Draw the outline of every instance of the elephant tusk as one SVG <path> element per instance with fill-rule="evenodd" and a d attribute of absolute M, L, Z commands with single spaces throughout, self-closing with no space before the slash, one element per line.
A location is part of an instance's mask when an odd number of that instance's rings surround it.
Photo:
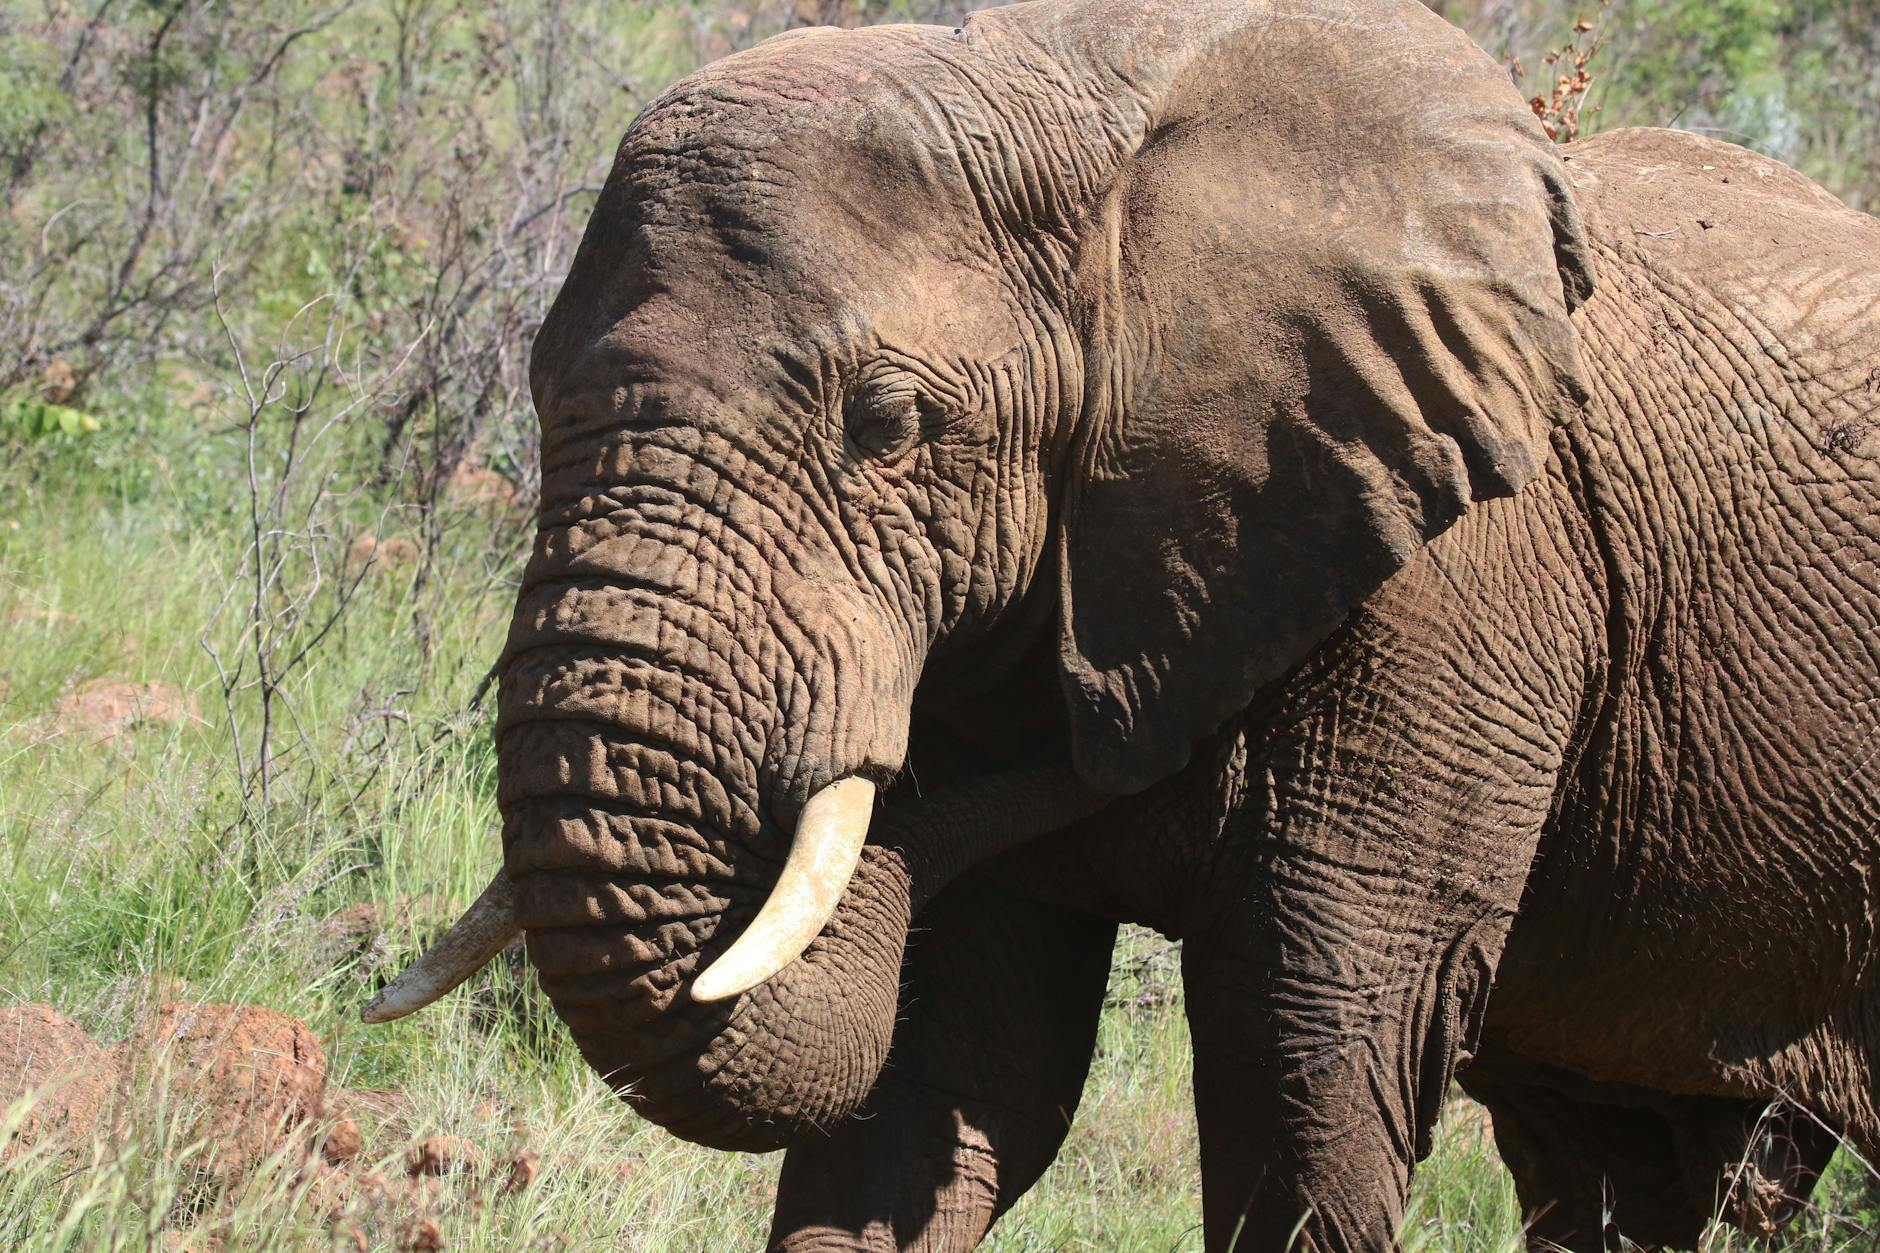
<path fill-rule="evenodd" d="M 852 775 L 829 785 L 810 797 L 800 816 L 787 860 L 769 897 L 747 930 L 694 982 L 690 993 L 696 1002 L 714 1002 L 729 999 L 766 981 L 796 959 L 831 919 L 859 861 L 868 830 L 876 789 L 872 782 Z"/>
<path fill-rule="evenodd" d="M 385 987 L 360 1011 L 365 1023 L 382 1023 L 401 1018 L 434 1002 L 489 963 L 520 930 L 515 921 L 511 884 L 505 872 L 499 870 L 485 889 L 452 927 L 408 968 Z"/>

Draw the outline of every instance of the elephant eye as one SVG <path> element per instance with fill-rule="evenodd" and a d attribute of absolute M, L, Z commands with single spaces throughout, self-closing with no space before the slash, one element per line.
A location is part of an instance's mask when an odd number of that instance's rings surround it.
<path fill-rule="evenodd" d="M 858 456 L 881 459 L 897 457 L 914 446 L 921 436 L 926 409 L 921 393 L 909 384 L 864 387 L 847 405 L 844 425 L 847 441 Z"/>

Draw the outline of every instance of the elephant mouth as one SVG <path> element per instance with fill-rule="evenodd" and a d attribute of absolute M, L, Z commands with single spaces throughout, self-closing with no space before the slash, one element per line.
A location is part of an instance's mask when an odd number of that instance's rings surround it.
<path fill-rule="evenodd" d="M 769 980 L 801 956 L 834 915 L 860 860 L 877 794 L 875 782 L 853 774 L 826 785 L 809 798 L 799 816 L 786 861 L 762 908 L 740 937 L 692 983 L 692 1000 L 706 1005 L 731 999 Z M 366 1023 L 382 1023 L 402 1018 L 438 1000 L 487 965 L 520 932 L 508 872 L 499 869 L 482 893 L 444 935 L 370 1001 L 360 1013 Z"/>

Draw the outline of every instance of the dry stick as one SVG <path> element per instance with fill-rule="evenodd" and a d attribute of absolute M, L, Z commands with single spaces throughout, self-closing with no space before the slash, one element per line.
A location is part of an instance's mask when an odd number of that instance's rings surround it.
<path fill-rule="evenodd" d="M 272 807 L 278 762 L 277 719 L 284 718 L 293 729 L 303 752 L 312 743 L 284 684 L 299 669 L 347 615 L 366 573 L 363 569 L 339 580 L 332 608 L 321 618 L 310 613 L 328 583 L 318 556 L 319 511 L 332 497 L 329 479 L 314 486 L 296 530 L 288 524 L 292 496 L 311 451 L 352 412 L 383 391 L 414 354 L 424 334 L 407 344 L 403 355 L 370 387 L 362 387 L 321 421 L 315 418 L 322 397 L 334 382 L 343 347 L 342 312 L 326 295 L 304 304 L 286 324 L 273 359 L 256 380 L 224 309 L 218 268 L 213 277 L 215 314 L 230 351 L 248 413 L 238 426 L 245 434 L 249 538 L 238 580 L 249 586 L 243 660 L 231 674 L 207 633 L 228 604 L 234 583 L 214 612 L 200 642 L 218 670 L 246 803 L 257 785 L 263 810 Z M 275 464 L 272 490 L 263 489 L 264 417 L 275 406 L 284 407 L 288 436 Z M 251 770 L 243 747 L 235 695 L 250 685 L 258 692 L 260 717 Z M 283 584 L 296 547 L 304 546 L 312 556 L 312 583 L 289 596 L 277 611 L 269 600 Z M 297 323 L 321 303 L 329 307 L 319 348 L 293 351 L 288 342 Z M 255 678 L 245 683 L 242 675 L 252 662 Z"/>

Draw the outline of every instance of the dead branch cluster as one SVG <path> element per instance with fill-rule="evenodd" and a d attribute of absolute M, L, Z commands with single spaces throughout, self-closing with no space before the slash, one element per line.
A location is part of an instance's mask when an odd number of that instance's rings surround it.
<path fill-rule="evenodd" d="M 1554 80 L 1544 93 L 1532 96 L 1528 103 L 1550 139 L 1563 143 L 1572 141 L 1580 133 L 1582 116 L 1598 113 L 1598 106 L 1588 106 L 1588 98 L 1595 78 L 1589 67 L 1604 47 L 1606 36 L 1604 25 L 1612 0 L 1600 0 L 1593 16 L 1576 18 L 1567 41 L 1561 47 L 1550 49 L 1540 60 Z M 1519 86 L 1525 79 L 1528 71 L 1517 55 L 1509 63 L 1511 75 Z"/>
<path fill-rule="evenodd" d="M 246 792 L 272 803 L 284 763 L 306 746 L 293 709 L 294 677 L 337 638 L 366 580 L 397 581 L 406 600 L 412 674 L 392 688 L 361 693 L 351 745 L 377 744 L 404 723 L 400 703 L 435 664 L 436 621 L 448 595 L 437 569 L 447 549 L 490 581 L 511 580 L 530 531 L 526 516 L 536 474 L 527 347 L 559 285 L 618 136 L 642 98 L 592 4 L 511 0 L 290 0 L 259 7 L 222 0 L 155 0 L 151 3 L 49 0 L 37 17 L 0 13 L 0 56 L 25 48 L 0 112 L 0 363 L 0 395 L 83 407 L 158 408 L 186 396 L 204 427 L 201 446 L 245 522 L 246 550 L 226 556 L 227 590 L 201 634 L 220 675 Z"/>

